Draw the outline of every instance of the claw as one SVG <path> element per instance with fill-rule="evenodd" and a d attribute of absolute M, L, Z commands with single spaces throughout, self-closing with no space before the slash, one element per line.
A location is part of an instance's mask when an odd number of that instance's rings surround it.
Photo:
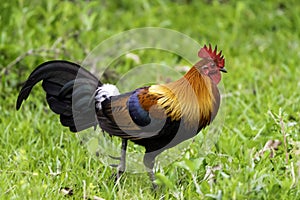
<path fill-rule="evenodd" d="M 124 172 L 124 171 L 119 170 L 118 169 L 116 178 L 117 180 L 115 181 L 118 181 L 121 177 Z"/>
<path fill-rule="evenodd" d="M 115 160 L 121 160 L 121 157 L 117 157 L 109 155 L 108 154 L 109 157 Z"/>
<path fill-rule="evenodd" d="M 120 166 L 116 164 L 110 164 L 110 166 L 116 168 Z"/>

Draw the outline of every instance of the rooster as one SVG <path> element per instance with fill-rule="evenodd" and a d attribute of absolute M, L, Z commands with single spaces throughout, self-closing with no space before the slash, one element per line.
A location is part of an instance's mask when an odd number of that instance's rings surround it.
<path fill-rule="evenodd" d="M 220 103 L 220 95 L 217 86 L 221 79 L 221 72 L 227 72 L 224 67 L 225 63 L 225 59 L 221 51 L 217 54 L 217 46 L 213 50 L 210 44 L 209 46 L 204 45 L 197 54 L 202 59 L 194 65 L 183 77 L 176 81 L 164 84 L 154 85 L 146 87 L 142 87 L 128 93 L 120 94 L 116 86 L 109 84 L 103 84 L 92 74 L 80 66 L 74 63 L 62 60 L 50 61 L 44 63 L 39 66 L 32 72 L 22 88 L 19 94 L 16 105 L 18 111 L 23 101 L 27 99 L 32 89 L 38 82 L 43 81 L 42 86 L 46 93 L 46 98 L 50 108 L 53 112 L 60 115 L 60 120 L 62 125 L 68 127 L 73 132 L 78 132 L 85 129 L 99 125 L 102 129 L 110 135 L 122 138 L 120 163 L 118 166 L 117 175 L 118 179 L 125 170 L 126 152 L 127 144 L 128 140 L 145 147 L 145 152 L 143 161 L 154 187 L 156 187 L 153 169 L 156 156 L 165 150 L 193 137 L 213 121 L 218 111 Z"/>

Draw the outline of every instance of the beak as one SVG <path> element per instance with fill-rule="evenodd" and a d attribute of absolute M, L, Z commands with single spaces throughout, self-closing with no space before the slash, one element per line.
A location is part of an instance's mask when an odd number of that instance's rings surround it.
<path fill-rule="evenodd" d="M 224 68 L 220 68 L 220 71 L 226 73 L 227 73 L 227 70 Z"/>

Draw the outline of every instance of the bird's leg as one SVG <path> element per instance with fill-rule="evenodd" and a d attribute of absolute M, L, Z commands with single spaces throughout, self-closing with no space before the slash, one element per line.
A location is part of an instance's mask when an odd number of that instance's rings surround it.
<path fill-rule="evenodd" d="M 120 157 L 116 157 L 114 156 L 108 155 L 109 157 L 115 160 L 119 160 L 120 161 L 119 164 L 110 164 L 111 167 L 113 167 L 117 168 L 116 179 L 117 179 L 117 181 L 124 172 L 126 167 L 126 155 L 127 143 L 127 139 L 122 139 L 121 154 L 121 156 Z"/>
<path fill-rule="evenodd" d="M 144 164 L 146 168 L 147 172 L 152 183 L 153 189 L 156 190 L 158 186 L 157 185 L 155 182 L 155 178 L 154 171 L 153 171 L 155 159 L 156 155 L 152 155 L 151 153 L 146 153 L 144 157 Z"/>
<path fill-rule="evenodd" d="M 119 179 L 124 172 L 126 167 L 126 155 L 127 143 L 127 139 L 122 139 L 121 153 L 120 162 L 120 163 L 117 168 L 117 180 Z"/>
<path fill-rule="evenodd" d="M 154 169 L 150 169 L 146 171 L 148 171 L 148 174 L 152 183 L 152 186 L 154 190 L 156 190 L 158 186 L 157 185 L 155 182 L 155 176 L 153 170 Z"/>

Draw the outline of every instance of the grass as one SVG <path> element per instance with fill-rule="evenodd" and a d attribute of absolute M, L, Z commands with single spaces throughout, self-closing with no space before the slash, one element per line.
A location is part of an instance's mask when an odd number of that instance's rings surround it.
<path fill-rule="evenodd" d="M 141 1 L 134 3 L 130 1 L 121 1 L 113 3 L 109 1 L 36 1 L 30 2 L 14 0 L 0 4 L 0 71 L 1 80 L 0 89 L 0 157 L 0 199 L 69 199 L 59 191 L 63 188 L 73 189 L 72 199 L 97 196 L 106 199 L 294 199 L 300 198 L 300 151 L 299 137 L 300 105 L 299 58 L 300 4 L 295 1 L 286 2 L 281 0 L 256 2 L 252 1 L 175 1 Z M 65 59 L 80 63 L 96 45 L 113 35 L 129 29 L 149 26 L 173 29 L 189 36 L 201 44 L 209 43 L 218 45 L 225 55 L 228 74 L 223 75 L 224 95 L 223 111 L 219 113 L 224 120 L 217 141 L 210 143 L 207 149 L 203 140 L 208 140 L 210 135 L 199 135 L 183 154 L 182 158 L 167 166 L 159 167 L 156 174 L 160 188 L 155 194 L 151 189 L 151 185 L 145 173 L 125 173 L 119 185 L 114 185 L 111 175 L 115 170 L 101 163 L 98 157 L 92 154 L 97 147 L 92 147 L 83 141 L 90 134 L 97 138 L 97 133 L 92 130 L 74 135 L 60 125 L 59 120 L 47 107 L 41 87 L 34 88 L 32 95 L 19 111 L 15 111 L 15 102 L 21 85 L 29 74 L 39 63 L 52 59 Z M 186 65 L 186 61 L 179 61 L 176 55 L 155 50 L 133 52 L 141 58 L 141 65 L 153 62 L 170 66 Z M 108 80 L 114 81 L 137 64 L 122 57 L 111 64 Z M 272 159 L 270 148 L 258 157 L 257 154 L 269 140 L 280 140 L 281 144 Z M 134 152 L 134 147 L 131 143 L 130 149 Z M 167 72 L 161 77 L 168 77 Z M 116 144 L 120 141 L 114 138 Z"/>

